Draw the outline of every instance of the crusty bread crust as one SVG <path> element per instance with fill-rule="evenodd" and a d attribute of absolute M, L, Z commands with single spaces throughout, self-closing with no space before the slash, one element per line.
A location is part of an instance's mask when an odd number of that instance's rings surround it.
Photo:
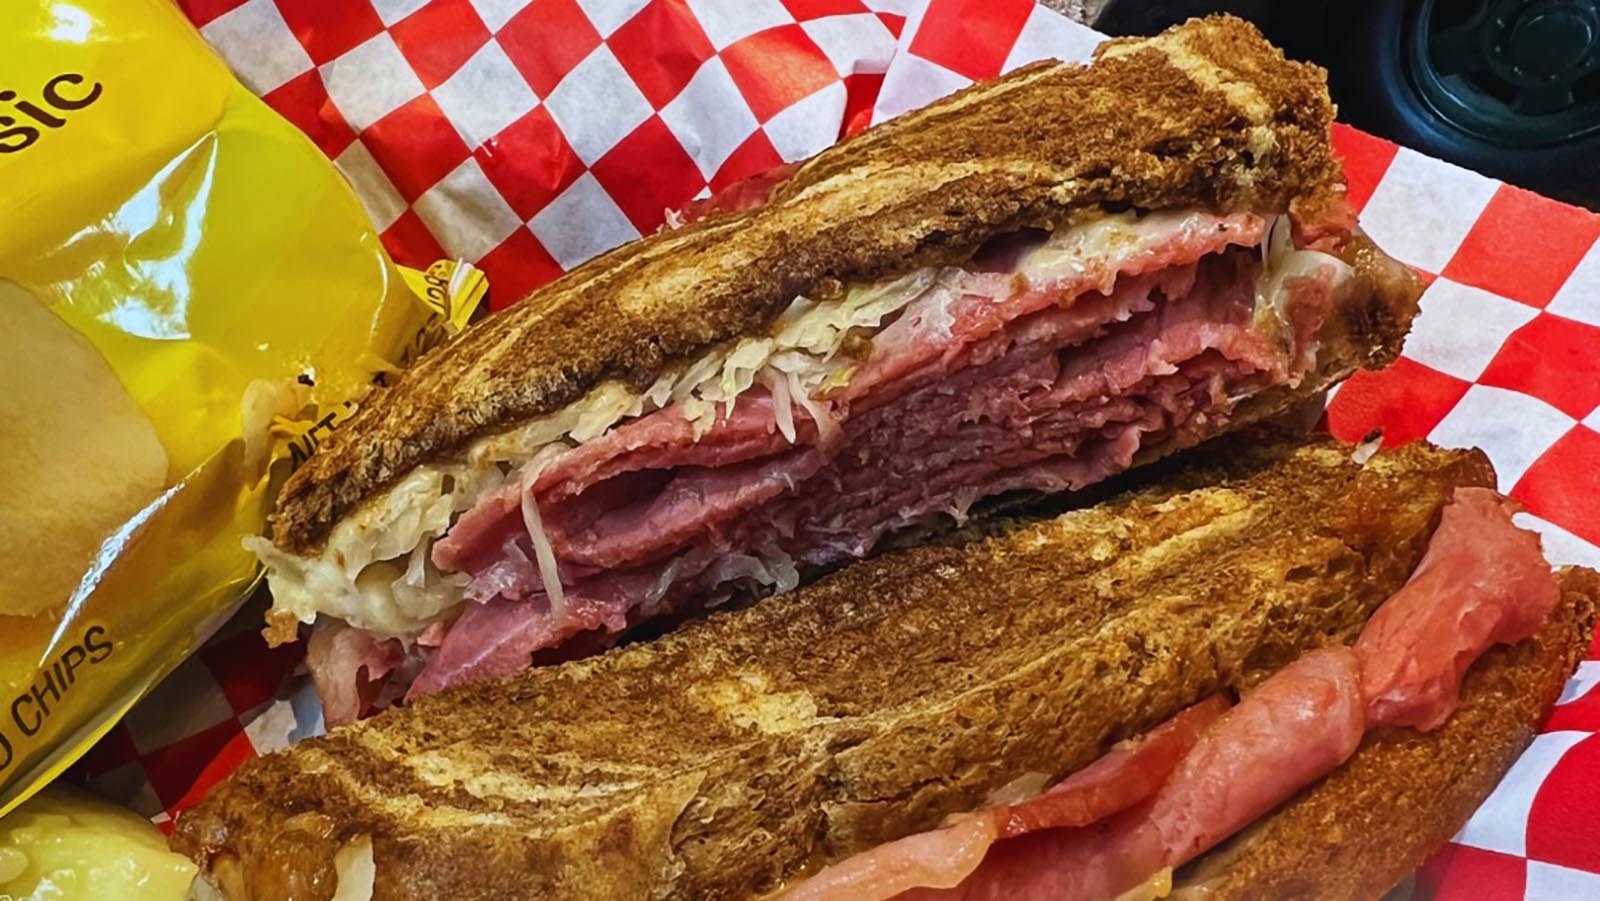
<path fill-rule="evenodd" d="M 377 390 L 289 481 L 278 501 L 274 538 L 283 549 L 306 554 L 321 547 L 334 524 L 415 466 L 458 452 L 473 439 L 508 429 L 573 402 L 608 378 L 646 386 L 668 365 L 693 358 L 720 341 L 765 329 L 797 295 L 814 295 L 835 280 L 865 279 L 967 255 L 989 235 L 1027 225 L 1058 224 L 1105 205 L 1280 213 L 1293 207 L 1313 220 L 1337 206 L 1344 186 L 1327 138 L 1333 113 L 1321 68 L 1288 61 L 1251 26 L 1232 17 L 1191 21 L 1151 40 L 1110 42 L 1092 67 L 1039 64 L 972 88 L 842 143 L 810 160 L 757 211 L 718 216 L 616 248 L 422 358 L 393 387 Z"/>
<path fill-rule="evenodd" d="M 1483 455 L 1414 444 L 1354 465 L 1348 447 L 1322 438 L 1298 445 L 1249 442 L 1199 450 L 1184 467 L 1158 467 L 1154 483 L 1102 504 L 969 545 L 924 547 L 859 563 L 807 588 L 594 658 L 443 693 L 249 763 L 178 821 L 173 843 L 237 898 L 329 898 L 335 848 L 359 835 L 371 838 L 377 865 L 377 898 L 655 897 L 745 898 L 805 868 L 931 826 L 1026 771 L 1063 775 L 1213 691 L 1250 686 L 1311 647 L 1351 640 L 1375 608 L 1403 584 L 1421 555 L 1441 507 L 1457 486 L 1494 484 Z"/>
<path fill-rule="evenodd" d="M 1535 736 L 1538 726 L 1589 647 L 1600 602 L 1600 573 L 1571 568 L 1562 573 L 1563 598 L 1555 612 L 1534 638 L 1513 647 L 1493 649 L 1472 668 L 1463 684 L 1462 705 L 1441 729 L 1427 736 L 1412 729 L 1385 729 L 1369 735 L 1352 760 L 1240 836 L 1179 874 L 1172 901 L 1241 901 L 1266 898 L 1329 901 L 1376 901 L 1461 828 Z"/>

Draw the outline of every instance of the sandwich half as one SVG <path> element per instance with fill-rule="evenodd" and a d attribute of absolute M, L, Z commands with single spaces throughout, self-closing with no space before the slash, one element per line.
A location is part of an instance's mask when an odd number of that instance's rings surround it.
<path fill-rule="evenodd" d="M 178 820 L 173 841 L 228 898 L 456 898 L 751 898 L 783 890 L 798 900 L 915 897 L 1107 899 L 1150 884 L 1191 897 L 1377 898 L 1460 826 L 1524 748 L 1589 644 L 1600 580 L 1589 571 L 1550 572 L 1533 534 L 1514 528 L 1482 454 L 1413 444 L 1357 464 L 1349 448 L 1327 440 L 1224 442 L 1181 467 L 1153 466 L 1145 485 L 1100 504 L 968 543 L 923 546 L 857 563 L 779 600 L 719 613 L 650 642 L 436 694 L 249 763 Z"/>
<path fill-rule="evenodd" d="M 269 538 L 255 540 L 275 597 L 269 637 L 284 642 L 315 622 L 308 656 L 332 722 L 351 720 L 386 692 L 418 694 L 596 650 L 644 623 L 710 608 L 741 595 L 788 590 L 911 527 L 964 518 L 975 505 L 1002 494 L 1069 492 L 1229 429 L 1279 413 L 1362 367 L 1380 367 L 1396 354 L 1415 311 L 1421 283 L 1356 232 L 1328 135 L 1333 112 L 1321 69 L 1288 61 L 1245 22 L 1220 17 L 1189 22 L 1153 39 L 1109 41 L 1090 66 L 1039 64 L 975 87 L 839 144 L 736 205 L 605 254 L 423 358 L 394 385 L 376 392 L 285 485 Z"/>

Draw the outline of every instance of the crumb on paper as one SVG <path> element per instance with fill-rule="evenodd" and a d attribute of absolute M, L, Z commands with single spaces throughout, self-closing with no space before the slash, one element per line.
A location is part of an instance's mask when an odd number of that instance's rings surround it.
<path fill-rule="evenodd" d="M 1375 456 L 1381 447 L 1383 440 L 1383 433 L 1381 429 L 1374 429 L 1365 436 L 1355 447 L 1351 455 L 1352 461 L 1358 465 L 1365 466 L 1367 462 Z"/>
<path fill-rule="evenodd" d="M 1092 24 L 1105 10 L 1109 6 L 1110 0 L 1039 0 L 1040 4 L 1083 24 Z"/>

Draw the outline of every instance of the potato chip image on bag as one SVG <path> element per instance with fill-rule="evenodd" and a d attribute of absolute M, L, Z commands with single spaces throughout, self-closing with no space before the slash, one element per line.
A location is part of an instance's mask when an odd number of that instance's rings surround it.
<path fill-rule="evenodd" d="M 7 461 L 0 477 L 0 617 L 30 617 L 67 603 L 105 538 L 159 494 L 167 483 L 168 456 L 149 417 L 140 410 L 98 350 L 27 291 L 11 282 L 0 281 L 0 359 L 7 361 L 0 375 L 0 459 Z"/>

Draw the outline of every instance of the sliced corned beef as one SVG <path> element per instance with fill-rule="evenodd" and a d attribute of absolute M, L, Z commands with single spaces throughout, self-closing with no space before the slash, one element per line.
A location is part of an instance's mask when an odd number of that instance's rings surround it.
<path fill-rule="evenodd" d="M 478 502 L 432 550 L 440 569 L 471 574 L 467 605 L 412 688 L 413 694 L 523 669 L 536 654 L 581 636 L 616 635 L 645 620 L 752 590 L 793 587 L 799 574 L 865 555 L 889 533 L 945 515 L 959 520 L 980 499 L 1022 489 L 1047 492 L 1078 489 L 1127 468 L 1140 447 L 1172 439 L 1188 444 L 1228 415 L 1238 397 L 1300 377 L 1314 356 L 1313 342 L 1343 271 L 1334 263 L 1296 275 L 1281 309 L 1258 310 L 1263 221 L 1250 215 L 1219 217 L 1197 213 L 1146 215 L 1133 239 L 1101 244 L 1056 243 L 1054 256 L 1040 254 L 1031 234 L 988 248 L 967 269 L 947 269 L 876 335 L 846 385 L 806 405 L 758 384 L 700 428 L 678 403 L 623 423 Z M 540 541 L 557 560 L 562 598 L 553 605 L 537 564 Z M 538 520 L 528 520 L 523 502 L 528 491 Z M 829 421 L 821 429 L 807 406 Z"/>
<path fill-rule="evenodd" d="M 564 450 L 553 448 L 477 500 L 430 549 L 434 566 L 465 581 L 464 601 L 450 620 L 430 632 L 427 647 L 356 634 L 326 634 L 312 658 L 320 680 L 352 682 L 329 721 L 352 718 L 384 681 L 416 694 L 602 648 L 644 622 L 709 608 L 738 595 L 793 588 L 807 574 L 866 555 L 895 531 L 944 518 L 960 521 L 978 501 L 1008 492 L 1077 490 L 1126 469 L 1143 446 L 1193 443 L 1225 422 L 1237 400 L 1266 387 L 1297 380 L 1315 361 L 1315 337 L 1348 270 L 1334 258 L 1307 253 L 1263 276 L 1266 223 L 1251 214 L 1220 216 L 1194 211 L 1119 216 L 1050 234 L 1029 230 L 993 240 L 963 267 L 924 270 L 897 283 L 901 305 L 868 334 L 858 330 L 833 364 L 841 378 L 807 394 L 779 370 L 756 372 L 743 392 L 710 408 L 677 399 Z"/>

